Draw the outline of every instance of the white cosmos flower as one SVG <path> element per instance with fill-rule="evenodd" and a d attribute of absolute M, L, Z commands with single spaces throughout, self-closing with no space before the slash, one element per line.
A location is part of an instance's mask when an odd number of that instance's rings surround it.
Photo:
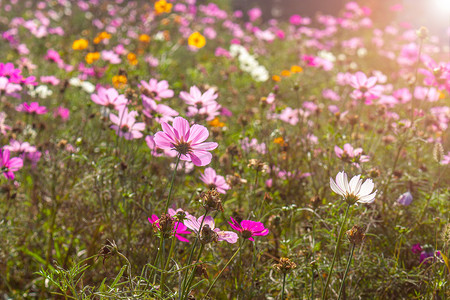
<path fill-rule="evenodd" d="M 354 176 L 348 183 L 347 174 L 343 171 L 338 173 L 336 177 L 336 182 L 330 177 L 330 186 L 333 191 L 338 194 L 342 196 L 346 202 L 350 204 L 359 203 L 369 203 L 373 202 L 376 195 L 377 191 L 373 192 L 374 184 L 371 179 L 367 179 L 363 184 L 363 179 L 360 179 L 361 175 Z"/>

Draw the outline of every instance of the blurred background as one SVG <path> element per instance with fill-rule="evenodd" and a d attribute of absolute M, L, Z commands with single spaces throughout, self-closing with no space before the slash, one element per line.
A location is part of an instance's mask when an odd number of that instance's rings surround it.
<path fill-rule="evenodd" d="M 432 35 L 440 36 L 441 42 L 450 45 L 449 34 L 450 36 L 450 0 L 358 0 L 357 3 L 361 5 L 370 7 L 372 10 L 372 19 L 379 24 L 384 25 L 388 25 L 391 21 L 396 20 L 410 23 L 414 28 L 427 27 Z M 247 11 L 251 8 L 257 6 L 263 11 L 263 19 L 268 20 L 272 18 L 285 20 L 294 14 L 298 14 L 302 16 L 312 17 L 318 13 L 337 15 L 349 0 L 233 0 L 233 9 L 238 10 Z"/>

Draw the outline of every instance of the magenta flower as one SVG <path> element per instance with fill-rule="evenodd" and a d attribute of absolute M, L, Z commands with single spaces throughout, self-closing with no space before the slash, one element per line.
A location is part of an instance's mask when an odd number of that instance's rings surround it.
<path fill-rule="evenodd" d="M 416 243 L 418 244 L 414 244 L 411 249 L 411 250 L 414 254 L 418 254 L 418 253 L 422 252 L 423 249 L 422 248 L 420 243 Z"/>
<path fill-rule="evenodd" d="M 55 109 L 53 115 L 55 118 L 60 117 L 63 121 L 67 121 L 68 120 L 70 116 L 70 112 L 69 109 L 65 108 L 61 106 L 59 106 L 59 107 Z"/>
<path fill-rule="evenodd" d="M 224 177 L 220 175 L 217 175 L 215 170 L 209 167 L 205 169 L 204 174 L 201 174 L 200 179 L 211 188 L 215 188 L 219 193 L 226 194 L 226 190 L 230 190 L 230 187 L 226 182 Z"/>
<path fill-rule="evenodd" d="M 107 88 L 100 87 L 98 90 L 97 94 L 92 94 L 91 96 L 91 100 L 97 104 L 108 107 L 108 108 L 117 110 L 119 111 L 123 109 L 123 107 L 127 105 L 128 101 L 125 97 L 124 95 L 119 95 L 118 91 L 114 88 L 110 88 L 106 89 Z"/>
<path fill-rule="evenodd" d="M 268 235 L 269 231 L 267 228 L 265 228 L 263 223 L 249 220 L 244 220 L 240 222 L 240 224 L 234 219 L 231 217 L 232 222 L 228 222 L 233 229 L 240 232 L 243 238 L 247 238 L 251 241 L 254 241 L 253 236 L 264 236 Z"/>
<path fill-rule="evenodd" d="M 121 137 L 123 137 L 128 140 L 141 138 L 143 135 L 141 131 L 145 130 L 145 123 L 141 122 L 136 124 L 136 118 L 138 114 L 136 111 L 127 112 L 129 111 L 126 107 L 119 111 L 119 115 L 117 116 L 111 113 L 110 116 L 110 120 L 116 125 L 111 125 L 111 128 L 115 130 L 117 134 Z"/>
<path fill-rule="evenodd" d="M 179 222 L 174 222 L 174 236 L 179 240 L 183 242 L 189 242 L 189 240 L 181 235 L 182 234 L 189 234 L 192 232 L 188 231 L 187 232 L 187 228 L 183 223 Z M 153 214 L 151 218 L 148 218 L 148 221 L 152 224 L 156 224 L 157 227 L 160 228 L 159 221 L 159 217 L 154 214 Z"/>
<path fill-rule="evenodd" d="M 13 180 L 15 177 L 14 173 L 23 167 L 23 160 L 20 158 L 14 157 L 16 158 L 10 158 L 10 151 L 5 149 L 0 149 L 0 170 L 7 179 Z"/>
<path fill-rule="evenodd" d="M 37 102 L 32 102 L 29 104 L 25 102 L 16 107 L 16 111 L 25 112 L 30 114 L 34 114 L 39 115 L 47 113 L 47 108 L 44 106 L 39 106 L 39 103 Z"/>
<path fill-rule="evenodd" d="M 165 80 L 159 82 L 155 79 L 151 79 L 148 83 L 144 81 L 141 81 L 141 86 L 140 86 L 142 93 L 146 96 L 155 100 L 160 101 L 164 98 L 170 98 L 174 96 L 174 94 L 173 90 L 171 90 L 170 91 L 168 82 Z"/>
<path fill-rule="evenodd" d="M 142 99 L 144 108 L 143 112 L 148 118 L 155 119 L 158 123 L 165 122 L 173 121 L 173 117 L 177 116 L 180 114 L 179 113 L 168 106 L 163 104 L 157 104 L 153 99 L 149 98 L 144 95 L 142 95 Z"/>
<path fill-rule="evenodd" d="M 238 235 L 235 233 L 231 231 L 223 231 L 218 228 L 215 228 L 215 226 L 214 219 L 210 216 L 206 216 L 204 222 L 203 221 L 203 226 L 207 225 L 211 228 L 210 229 L 217 233 L 218 237 L 217 241 L 226 241 L 229 243 L 236 243 L 238 239 Z M 192 230 L 197 234 L 201 231 L 200 228 L 203 218 L 203 216 L 199 217 L 198 219 L 191 215 L 190 214 L 184 222 L 184 226 L 185 224 L 188 228 Z"/>
<path fill-rule="evenodd" d="M 212 158 L 212 154 L 208 152 L 217 148 L 218 144 L 214 142 L 203 142 L 208 138 L 209 134 L 208 130 L 204 126 L 196 124 L 190 127 L 189 122 L 181 117 L 176 117 L 172 126 L 164 122 L 162 124 L 163 131 L 157 132 L 155 135 L 154 139 L 156 146 L 162 149 L 169 149 L 178 153 L 181 160 L 192 161 L 197 166 L 204 166 L 209 164 Z"/>

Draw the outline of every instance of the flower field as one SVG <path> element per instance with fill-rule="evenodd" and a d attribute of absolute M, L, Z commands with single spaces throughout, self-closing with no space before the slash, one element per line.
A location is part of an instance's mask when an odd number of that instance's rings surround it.
<path fill-rule="evenodd" d="M 407 21 L 398 21 L 405 8 L 394 1 L 385 9 L 391 20 L 380 20 L 369 5 L 348 1 L 338 14 L 293 15 L 284 19 L 267 19 L 260 8 L 233 11 L 231 1 L 162 0 L 154 1 L 53 0 L 49 1 L 10 0 L 0 2 L 0 294 L 2 299 L 407 299 L 450 299 L 450 128 L 450 26 L 444 37 Z"/>

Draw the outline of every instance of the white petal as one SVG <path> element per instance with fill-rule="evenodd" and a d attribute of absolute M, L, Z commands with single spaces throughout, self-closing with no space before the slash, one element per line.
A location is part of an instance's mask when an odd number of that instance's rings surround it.
<path fill-rule="evenodd" d="M 368 195 L 373 191 L 374 185 L 374 184 L 371 179 L 367 179 L 362 185 L 359 193 L 358 194 L 359 197 L 362 197 Z"/>
<path fill-rule="evenodd" d="M 346 195 L 345 194 L 345 192 L 336 184 L 332 178 L 330 178 L 330 186 L 333 191 L 338 194 L 342 196 Z"/>
<path fill-rule="evenodd" d="M 357 190 L 358 184 L 359 182 L 359 186 L 361 184 L 359 179 L 361 175 L 356 175 L 358 176 L 355 176 L 351 179 L 349 184 L 350 188 L 350 192 L 353 194 L 357 194 Z"/>
<path fill-rule="evenodd" d="M 359 198 L 358 203 L 372 203 L 374 201 L 377 191 L 375 191 L 375 192 L 369 195 L 364 196 Z"/>

